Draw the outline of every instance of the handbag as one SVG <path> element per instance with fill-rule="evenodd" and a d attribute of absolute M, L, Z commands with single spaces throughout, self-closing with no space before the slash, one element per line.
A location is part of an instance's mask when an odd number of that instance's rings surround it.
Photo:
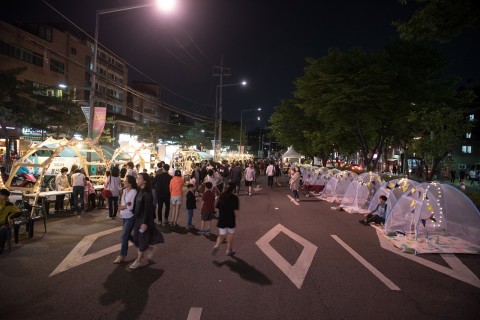
<path fill-rule="evenodd" d="M 101 196 L 104 198 L 111 198 L 113 195 L 111 191 L 109 190 L 108 189 L 110 183 L 111 177 L 109 181 L 107 184 L 106 188 L 103 189 L 101 193 Z"/>

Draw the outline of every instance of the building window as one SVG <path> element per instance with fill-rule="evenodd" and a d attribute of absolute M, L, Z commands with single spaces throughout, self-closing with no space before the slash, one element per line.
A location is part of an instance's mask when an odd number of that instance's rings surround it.
<path fill-rule="evenodd" d="M 41 54 L 34 52 L 18 47 L 9 44 L 3 41 L 0 41 L 0 52 L 5 55 L 36 65 L 42 67 L 43 65 L 43 57 Z"/>
<path fill-rule="evenodd" d="M 467 132 L 466 134 L 466 138 L 469 139 L 471 139 L 471 132 Z"/>
<path fill-rule="evenodd" d="M 470 146 L 462 146 L 462 153 L 467 154 L 471 154 L 472 152 L 472 147 Z"/>
<path fill-rule="evenodd" d="M 52 37 L 53 31 L 52 27 L 46 25 L 40 24 L 27 24 L 22 26 L 23 29 L 41 38 L 50 42 L 52 42 Z"/>
<path fill-rule="evenodd" d="M 50 59 L 50 70 L 59 73 L 64 74 L 64 70 L 65 66 L 64 63 L 61 62 L 53 59 Z"/>
<path fill-rule="evenodd" d="M 76 55 L 77 53 L 77 52 L 76 48 L 72 47 L 71 46 L 70 52 L 72 55 Z"/>
<path fill-rule="evenodd" d="M 469 120 L 471 121 L 475 120 L 475 115 L 474 114 L 470 114 L 469 116 Z"/>

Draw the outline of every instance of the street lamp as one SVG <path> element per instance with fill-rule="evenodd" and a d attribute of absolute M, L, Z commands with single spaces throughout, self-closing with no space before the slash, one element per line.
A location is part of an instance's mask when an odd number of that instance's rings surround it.
<path fill-rule="evenodd" d="M 217 106 L 217 98 L 216 101 L 216 112 L 215 119 L 217 116 L 217 108 L 218 110 L 218 144 L 215 136 L 214 141 L 215 139 L 214 157 L 217 158 L 217 147 L 219 151 L 221 151 L 222 131 L 222 123 L 223 119 L 222 112 L 222 106 L 223 102 L 222 93 L 222 88 L 224 87 L 241 85 L 244 86 L 248 85 L 246 81 L 239 82 L 241 83 L 225 84 L 221 83 L 220 85 L 217 85 L 216 89 L 220 89 L 219 90 L 218 109 Z M 215 91 L 216 95 L 218 94 Z M 216 134 L 216 129 L 215 132 Z"/>
<path fill-rule="evenodd" d="M 239 148 L 239 153 L 241 153 L 242 149 L 242 139 L 243 121 L 243 114 L 244 112 L 253 111 L 259 111 L 263 110 L 259 107 L 260 108 L 253 109 L 249 109 L 241 110 L 241 114 L 240 131 Z M 258 117 L 258 120 L 260 120 L 260 117 Z"/>
<path fill-rule="evenodd" d="M 93 140 L 93 129 L 94 107 L 94 100 L 96 88 L 97 59 L 98 51 L 99 22 L 100 15 L 119 12 L 136 9 L 153 6 L 156 5 L 160 10 L 168 13 L 174 10 L 176 6 L 176 0 L 156 0 L 156 2 L 149 3 L 145 4 L 126 6 L 119 7 L 108 9 L 96 10 L 95 30 L 94 39 L 93 64 L 92 69 L 93 69 L 91 81 L 90 96 L 89 107 L 88 132 L 87 137 Z"/>

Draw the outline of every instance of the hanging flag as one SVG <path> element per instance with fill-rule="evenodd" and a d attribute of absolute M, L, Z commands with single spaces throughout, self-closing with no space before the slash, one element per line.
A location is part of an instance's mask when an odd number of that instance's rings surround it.
<path fill-rule="evenodd" d="M 426 226 L 426 220 L 425 219 L 421 219 L 421 221 L 424 227 Z"/>
<path fill-rule="evenodd" d="M 95 107 L 94 110 L 94 114 L 92 132 L 92 138 L 94 143 L 96 143 L 100 137 L 104 129 L 105 124 L 106 120 L 106 112 L 107 108 L 103 107 Z"/>
<path fill-rule="evenodd" d="M 398 188 L 399 186 L 399 184 L 397 182 L 395 185 L 395 188 Z"/>
<path fill-rule="evenodd" d="M 416 206 L 414 205 L 416 204 L 415 200 L 412 200 L 411 205 L 410 203 L 410 207 Z"/>

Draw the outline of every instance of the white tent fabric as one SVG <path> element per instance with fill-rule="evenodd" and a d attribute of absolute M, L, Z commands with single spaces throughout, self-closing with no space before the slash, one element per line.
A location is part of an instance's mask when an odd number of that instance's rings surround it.
<path fill-rule="evenodd" d="M 400 179 L 395 179 L 387 182 L 380 187 L 375 194 L 372 199 L 368 208 L 368 212 L 372 211 L 377 207 L 379 197 L 383 195 L 387 196 L 387 205 L 386 220 L 391 210 L 403 194 L 410 192 L 410 190 L 418 185 L 418 182 L 405 178 Z"/>
<path fill-rule="evenodd" d="M 458 189 L 447 184 L 443 184 L 436 182 L 430 183 L 423 183 L 411 189 L 411 191 L 403 195 L 392 209 L 385 223 L 385 231 L 388 235 L 397 231 L 407 234 L 415 232 L 415 241 L 425 243 L 430 238 L 437 237 L 448 238 L 456 240 L 460 239 L 480 248 L 480 212 L 468 197 L 467 197 Z"/>
<path fill-rule="evenodd" d="M 300 162 L 301 156 L 293 147 L 294 146 L 290 146 L 286 152 L 282 155 L 282 158 L 283 162 Z"/>
<path fill-rule="evenodd" d="M 343 197 L 340 207 L 344 210 L 350 213 L 365 213 L 369 212 L 368 208 L 375 194 L 381 187 L 385 182 L 378 174 L 371 172 L 367 172 L 361 174 L 350 184 Z"/>
<path fill-rule="evenodd" d="M 324 200 L 328 202 L 341 202 L 346 191 L 351 183 L 357 176 L 354 172 L 350 171 L 340 171 L 335 174 L 329 179 L 321 196 L 320 199 Z M 334 172 L 336 169 L 332 169 L 332 172 Z"/>

